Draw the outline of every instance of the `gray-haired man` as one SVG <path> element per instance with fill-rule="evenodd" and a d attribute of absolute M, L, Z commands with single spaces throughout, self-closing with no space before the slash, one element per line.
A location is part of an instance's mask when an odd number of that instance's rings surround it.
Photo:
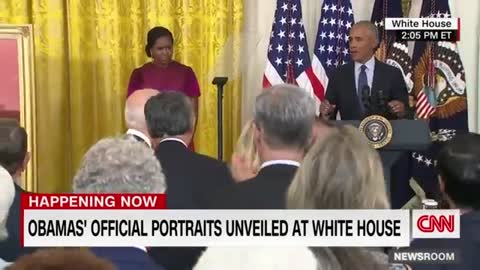
<path fill-rule="evenodd" d="M 314 100 L 308 95 L 306 91 L 296 86 L 283 84 L 275 86 L 262 92 L 256 99 L 254 118 L 254 138 L 259 157 L 262 163 L 258 174 L 254 178 L 238 183 L 230 202 L 225 202 L 233 208 L 250 209 L 280 209 L 285 208 L 285 197 L 286 191 L 304 155 L 305 150 L 311 141 L 312 128 L 314 123 L 316 110 Z"/>
<path fill-rule="evenodd" d="M 129 140 L 124 138 L 108 138 L 99 141 L 88 151 L 84 157 L 80 168 L 74 178 L 73 185 L 73 191 L 77 193 L 164 193 L 166 189 L 165 180 L 160 164 L 154 155 L 153 150 L 133 140 Z M 153 262 L 148 255 L 145 247 L 113 248 L 100 247 L 90 249 L 98 256 L 108 259 L 114 263 L 118 269 L 140 269 L 147 270 L 162 269 Z"/>

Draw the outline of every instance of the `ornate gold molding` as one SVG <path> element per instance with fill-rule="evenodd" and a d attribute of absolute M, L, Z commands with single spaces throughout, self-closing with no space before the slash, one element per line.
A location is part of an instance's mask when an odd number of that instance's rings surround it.
<path fill-rule="evenodd" d="M 18 55 L 18 85 L 20 101 L 20 123 L 25 128 L 28 135 L 28 151 L 30 154 L 30 160 L 25 173 L 22 179 L 22 187 L 27 190 L 33 192 L 37 192 L 37 161 L 36 138 L 37 134 L 36 129 L 36 115 L 35 90 L 34 67 L 33 40 L 32 25 L 4 25 L 0 24 L 0 39 L 5 39 L 16 40 Z"/>
<path fill-rule="evenodd" d="M 31 36 L 31 27 L 27 26 L 21 26 L 20 28 L 24 37 L 27 38 Z"/>

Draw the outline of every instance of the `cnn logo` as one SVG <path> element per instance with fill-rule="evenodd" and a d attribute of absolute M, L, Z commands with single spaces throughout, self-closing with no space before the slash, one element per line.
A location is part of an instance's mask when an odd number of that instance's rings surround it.
<path fill-rule="evenodd" d="M 412 238 L 460 238 L 460 214 L 459 210 L 413 210 L 412 217 Z"/>

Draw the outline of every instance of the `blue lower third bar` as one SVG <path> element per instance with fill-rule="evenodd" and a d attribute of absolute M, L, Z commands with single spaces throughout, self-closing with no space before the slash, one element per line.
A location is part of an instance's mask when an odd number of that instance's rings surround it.
<path fill-rule="evenodd" d="M 400 249 L 396 249 L 390 250 L 389 255 L 389 263 L 406 264 L 455 264 L 460 262 L 460 254 L 459 250 L 453 249 L 423 249 L 405 248 Z"/>

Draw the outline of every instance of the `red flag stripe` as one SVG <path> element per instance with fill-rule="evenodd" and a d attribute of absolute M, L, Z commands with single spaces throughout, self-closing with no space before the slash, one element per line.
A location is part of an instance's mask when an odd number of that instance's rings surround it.
<path fill-rule="evenodd" d="M 423 91 L 420 91 L 417 96 L 417 104 L 416 108 L 417 116 L 418 118 L 425 119 L 435 112 L 435 108 L 432 106 L 430 104 L 427 97 Z"/>
<path fill-rule="evenodd" d="M 263 88 L 268 88 L 272 86 L 272 85 L 269 81 L 265 75 L 263 77 L 263 84 L 262 82 Z"/>
<path fill-rule="evenodd" d="M 314 94 L 322 101 L 324 100 L 325 90 L 323 86 L 320 82 L 316 75 L 314 73 L 312 68 L 310 67 L 306 69 L 307 78 L 308 77 L 313 88 Z"/>

